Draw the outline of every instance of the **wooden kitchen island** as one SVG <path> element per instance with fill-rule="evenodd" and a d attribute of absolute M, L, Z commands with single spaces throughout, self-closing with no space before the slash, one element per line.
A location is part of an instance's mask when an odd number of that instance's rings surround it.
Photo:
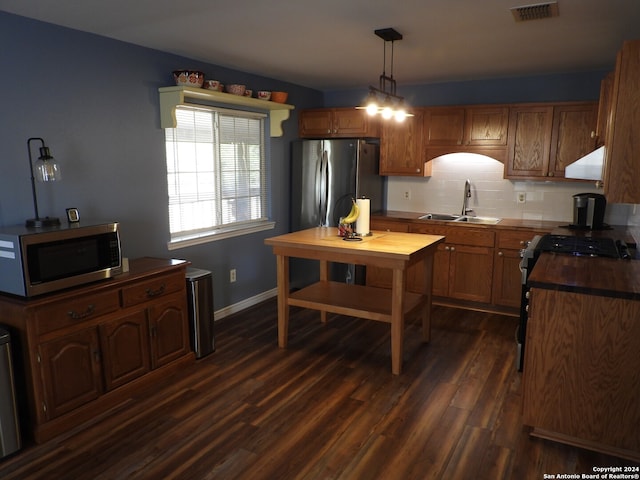
<path fill-rule="evenodd" d="M 357 241 L 347 240 L 338 236 L 337 227 L 317 227 L 266 239 L 265 243 L 272 247 L 277 259 L 278 316 L 278 343 L 280 348 L 286 348 L 288 336 L 289 306 L 296 306 L 320 310 L 322 323 L 327 321 L 327 312 L 389 323 L 391 327 L 391 361 L 393 374 L 400 374 L 402 366 L 404 326 L 406 316 L 420 312 L 422 321 L 423 338 L 426 343 L 430 338 L 431 291 L 434 254 L 438 244 L 444 241 L 444 236 L 375 231 Z M 393 273 L 392 288 L 388 289 L 330 281 L 328 277 L 328 262 L 349 263 L 391 269 Z M 320 281 L 295 292 L 290 292 L 289 279 L 289 257 L 294 257 L 318 260 L 320 265 Z M 407 267 L 424 261 L 424 287 L 421 293 L 406 292 Z"/>
<path fill-rule="evenodd" d="M 523 423 L 531 427 L 532 435 L 640 462 L 640 359 L 637 348 L 640 341 L 640 261 L 543 253 L 539 258 L 529 278 L 530 296 L 523 378 Z"/>

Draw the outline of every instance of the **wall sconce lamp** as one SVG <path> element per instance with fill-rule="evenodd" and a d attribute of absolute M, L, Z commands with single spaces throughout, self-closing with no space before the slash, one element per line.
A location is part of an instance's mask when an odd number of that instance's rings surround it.
<path fill-rule="evenodd" d="M 35 214 L 35 218 L 26 220 L 26 226 L 30 228 L 36 228 L 60 225 L 60 219 L 52 217 L 39 218 L 35 181 L 46 182 L 59 181 L 61 178 L 61 173 L 58 164 L 50 152 L 43 139 L 37 138 L 28 138 L 28 145 L 29 163 L 31 175 L 31 182 L 34 206 Z M 32 159 L 31 146 L 31 141 L 40 141 L 42 146 L 39 148 L 40 154 L 35 163 L 35 172 L 34 169 L 34 163 Z"/>

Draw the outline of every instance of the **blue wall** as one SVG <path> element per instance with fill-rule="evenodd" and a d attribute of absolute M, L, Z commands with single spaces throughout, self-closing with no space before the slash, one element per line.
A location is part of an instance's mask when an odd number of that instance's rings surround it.
<path fill-rule="evenodd" d="M 0 226 L 19 224 L 34 216 L 29 177 L 27 138 L 42 136 L 61 166 L 63 178 L 61 182 L 37 185 L 40 214 L 65 218 L 65 208 L 77 206 L 83 219 L 115 220 L 121 222 L 123 253 L 129 257 L 151 256 L 185 258 L 198 267 L 214 271 L 215 310 L 275 288 L 275 258 L 263 243 L 264 238 L 287 231 L 289 224 L 289 144 L 297 135 L 297 111 L 301 108 L 322 105 L 322 92 L 274 80 L 201 63 L 169 54 L 0 12 L 0 89 L 2 101 L 0 108 Z M 297 107 L 283 125 L 285 136 L 271 139 L 271 218 L 277 222 L 275 230 L 173 251 L 167 249 L 168 231 L 166 170 L 163 131 L 159 125 L 158 88 L 174 84 L 171 73 L 176 68 L 193 68 L 225 83 L 244 83 L 255 89 L 289 91 L 289 102 Z M 238 282 L 229 285 L 227 272 L 236 267 Z"/>
<path fill-rule="evenodd" d="M 121 223 L 124 254 L 129 257 L 150 256 L 185 258 L 198 267 L 214 271 L 215 310 L 263 293 L 275 287 L 275 259 L 263 242 L 264 238 L 287 231 L 289 223 L 289 143 L 297 137 L 297 113 L 300 109 L 323 106 L 350 106 L 359 104 L 366 94 L 366 89 L 322 92 L 173 55 L 0 12 L 0 87 L 2 102 L 0 109 L 0 226 L 21 224 L 34 213 L 30 189 L 27 143 L 28 137 L 43 137 L 63 169 L 63 182 L 37 185 L 40 214 L 65 217 L 65 208 L 77 206 L 83 219 L 117 220 Z M 163 130 L 159 126 L 158 87 L 173 85 L 171 71 L 178 68 L 195 68 L 224 83 L 245 83 L 252 89 L 285 90 L 289 92 L 288 102 L 296 106 L 284 126 L 284 137 L 270 139 L 271 218 L 278 223 L 275 230 L 173 251 L 167 249 L 168 233 L 166 173 Z M 410 106 L 545 101 L 594 100 L 598 98 L 600 80 L 606 72 L 592 72 L 584 74 L 554 75 L 398 87 L 398 93 L 405 96 Z M 237 268 L 238 282 L 228 284 L 229 268 Z"/>
<path fill-rule="evenodd" d="M 417 85 L 398 85 L 398 94 L 404 96 L 408 105 L 418 106 L 463 105 L 501 103 L 581 101 L 598 100 L 599 96 L 600 83 L 608 71 L 594 71 L 590 72 L 493 79 Z M 345 90 L 325 92 L 325 106 L 354 106 L 362 104 L 368 92 L 366 88 L 360 89 Z M 613 58 L 610 72 L 614 69 Z"/>

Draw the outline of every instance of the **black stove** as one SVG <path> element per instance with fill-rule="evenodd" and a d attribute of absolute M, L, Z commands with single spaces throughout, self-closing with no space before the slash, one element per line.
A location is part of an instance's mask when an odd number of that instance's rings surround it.
<path fill-rule="evenodd" d="M 548 252 L 566 254 L 577 256 L 603 257 L 614 258 L 621 258 L 620 243 L 611 238 L 601 237 L 570 236 L 562 235 L 549 235 L 541 236 L 535 247 L 538 252 Z"/>

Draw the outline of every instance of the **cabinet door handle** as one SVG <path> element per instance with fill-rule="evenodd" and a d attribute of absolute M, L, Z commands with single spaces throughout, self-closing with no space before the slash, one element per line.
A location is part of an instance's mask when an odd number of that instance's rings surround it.
<path fill-rule="evenodd" d="M 80 313 L 77 312 L 73 310 L 68 311 L 67 313 L 69 317 L 75 320 L 83 319 L 88 317 L 94 313 L 95 307 L 93 304 L 89 304 L 87 308 L 84 312 Z"/>
<path fill-rule="evenodd" d="M 164 293 L 166 287 L 164 283 L 156 290 L 152 290 L 151 288 L 147 288 L 146 290 L 146 294 L 148 298 L 151 298 L 160 295 Z"/>

